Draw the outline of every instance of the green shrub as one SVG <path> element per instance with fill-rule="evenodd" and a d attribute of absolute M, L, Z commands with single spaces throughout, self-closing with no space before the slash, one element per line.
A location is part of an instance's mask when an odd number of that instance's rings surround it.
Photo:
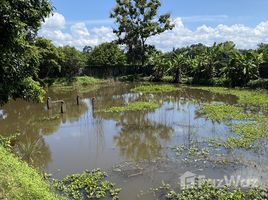
<path fill-rule="evenodd" d="M 268 89 L 268 79 L 256 79 L 258 80 L 253 80 L 248 83 L 247 86 L 251 88 L 255 89 L 255 88 Z"/>

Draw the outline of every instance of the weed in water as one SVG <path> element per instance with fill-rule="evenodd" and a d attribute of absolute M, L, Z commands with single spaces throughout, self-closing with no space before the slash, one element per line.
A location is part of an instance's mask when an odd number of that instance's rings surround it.
<path fill-rule="evenodd" d="M 116 188 L 114 184 L 107 181 L 105 178 L 107 175 L 99 169 L 97 169 L 90 172 L 85 172 L 81 174 L 75 174 L 67 177 L 60 181 L 59 180 L 55 180 L 53 185 L 54 185 L 56 189 L 60 191 L 68 197 L 74 199 L 80 200 L 81 199 L 99 199 L 104 198 L 111 197 L 114 199 L 118 199 L 118 195 L 121 190 L 120 188 Z"/>

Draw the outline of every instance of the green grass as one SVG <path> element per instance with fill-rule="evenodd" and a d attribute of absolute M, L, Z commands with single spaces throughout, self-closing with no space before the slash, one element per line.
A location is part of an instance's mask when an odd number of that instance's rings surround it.
<path fill-rule="evenodd" d="M 131 102 L 126 106 L 112 107 L 107 109 L 101 110 L 101 112 L 112 113 L 116 113 L 128 111 L 136 111 L 149 110 L 153 110 L 159 107 L 160 105 L 158 103 L 152 102 Z"/>
<path fill-rule="evenodd" d="M 106 82 L 106 81 L 92 77 L 86 76 L 78 76 L 80 77 L 68 78 L 62 78 L 45 80 L 45 81 L 49 87 L 50 87 L 56 92 L 67 92 L 77 90 L 81 92 L 81 93 L 85 93 L 99 88 L 100 84 Z M 91 87 L 86 87 L 89 86 Z"/>
<path fill-rule="evenodd" d="M 28 199 L 45 200 L 61 199 L 54 194 L 53 194 L 49 185 L 37 171 L 31 168 L 25 163 L 21 161 L 16 157 L 6 150 L 4 147 L 0 146 L 0 199 L 12 199 L 16 200 L 19 199 L 24 200 Z"/>
<path fill-rule="evenodd" d="M 138 86 L 131 90 L 133 92 L 151 93 L 157 93 L 170 92 L 177 91 L 180 89 L 178 88 L 173 85 L 170 85 L 166 84 L 164 85 L 146 85 Z"/>
<path fill-rule="evenodd" d="M 98 169 L 90 172 L 85 172 L 81 174 L 76 174 L 69 176 L 65 177 L 63 180 L 59 181 L 58 180 L 54 182 L 54 187 L 65 194 L 68 198 L 73 199 L 78 199 L 76 200 L 84 199 L 84 197 L 88 197 L 85 199 L 101 199 L 109 197 L 111 197 L 114 199 L 118 199 L 118 195 L 121 190 L 120 188 L 116 188 L 114 184 L 109 182 L 105 180 L 106 174 Z"/>

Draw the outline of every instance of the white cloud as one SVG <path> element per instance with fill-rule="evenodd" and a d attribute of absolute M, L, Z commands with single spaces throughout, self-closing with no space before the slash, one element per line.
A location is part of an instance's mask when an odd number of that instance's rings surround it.
<path fill-rule="evenodd" d="M 228 20 L 229 17 L 226 15 L 202 15 L 198 16 L 192 16 L 182 17 L 182 20 L 185 22 L 215 22 L 224 21 Z"/>
<path fill-rule="evenodd" d="M 42 28 L 51 30 L 56 29 L 63 29 L 65 25 L 65 20 L 64 16 L 58 13 L 54 13 L 54 14 L 47 18 L 44 23 L 43 22 Z"/>
<path fill-rule="evenodd" d="M 247 49 L 252 48 L 256 48 L 259 43 L 263 42 L 268 44 L 268 21 L 262 22 L 255 27 L 249 27 L 242 24 L 236 24 L 229 26 L 221 24 L 215 27 L 211 27 L 204 25 L 198 27 L 194 30 L 190 30 L 189 28 L 185 27 L 181 18 L 175 18 L 174 22 L 176 26 L 173 30 L 167 31 L 157 36 L 150 38 L 149 42 L 157 46 L 156 47 L 166 51 L 171 50 L 174 46 L 175 48 L 179 47 L 191 45 L 191 44 L 202 43 L 209 46 L 216 42 L 232 41 L 236 44 L 238 48 Z"/>
<path fill-rule="evenodd" d="M 148 43 L 155 45 L 159 49 L 166 51 L 170 50 L 174 47 L 176 48 L 190 45 L 198 43 L 202 43 L 206 45 L 211 45 L 215 42 L 234 41 L 238 48 L 256 48 L 260 42 L 268 43 L 268 21 L 262 22 L 255 27 L 251 27 L 241 24 L 236 24 L 229 26 L 221 24 L 215 27 L 204 25 L 198 27 L 194 30 L 187 28 L 184 24 L 183 18 L 174 18 L 175 27 L 174 29 L 153 37 L 148 40 Z M 87 29 L 87 22 L 78 22 L 70 24 L 66 23 L 64 16 L 58 13 L 54 13 L 54 15 L 45 20 L 45 22 L 39 32 L 39 35 L 52 40 L 57 46 L 70 45 L 81 49 L 86 45 L 93 46 L 116 39 L 111 27 L 104 26 Z M 196 16 L 192 18 L 187 20 L 195 20 Z M 218 18 L 225 18 L 225 16 L 218 16 Z M 209 16 L 205 19 L 209 21 Z"/>
<path fill-rule="evenodd" d="M 87 45 L 91 46 L 95 46 L 102 43 L 114 40 L 115 38 L 111 28 L 105 27 L 96 28 L 88 29 L 85 22 L 79 22 L 68 25 L 65 21 L 64 16 L 58 13 L 54 13 L 54 15 L 46 19 L 42 26 L 41 30 L 39 31 L 39 35 L 47 38 L 51 40 L 58 46 L 69 45 L 74 46 L 79 49 L 81 49 Z"/>

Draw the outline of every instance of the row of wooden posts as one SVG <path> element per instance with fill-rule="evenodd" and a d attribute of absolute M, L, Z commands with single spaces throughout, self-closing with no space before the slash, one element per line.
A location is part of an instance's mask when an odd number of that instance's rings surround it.
<path fill-rule="evenodd" d="M 60 100 L 52 101 L 51 97 L 48 97 L 47 100 L 47 109 L 49 110 L 52 108 L 52 104 L 60 103 L 61 107 L 61 113 L 65 113 L 66 111 L 66 105 L 64 100 Z M 76 103 L 79 107 L 81 100 L 81 96 L 77 95 L 76 99 Z M 95 100 L 95 97 L 93 97 L 92 100 L 92 106 Z"/>

